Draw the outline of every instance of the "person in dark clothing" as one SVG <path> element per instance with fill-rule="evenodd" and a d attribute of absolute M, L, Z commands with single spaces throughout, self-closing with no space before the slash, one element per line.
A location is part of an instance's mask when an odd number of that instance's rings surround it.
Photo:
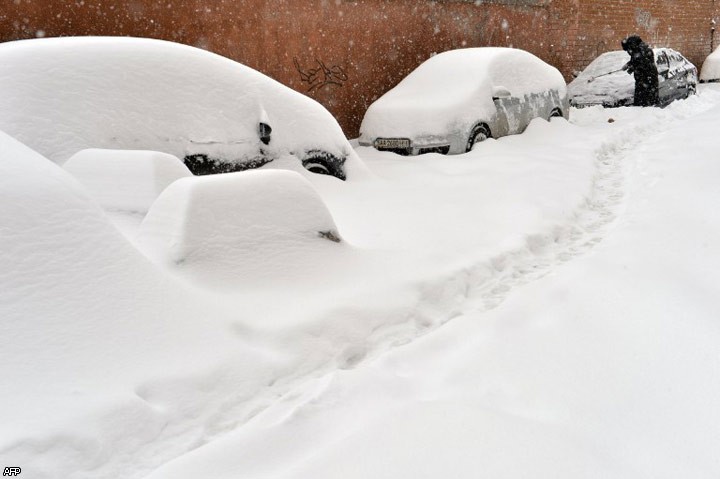
<path fill-rule="evenodd" d="M 622 68 L 630 74 L 634 74 L 635 82 L 634 106 L 657 106 L 659 102 L 658 88 L 659 90 L 658 72 L 653 51 L 638 35 L 632 35 L 621 41 L 622 48 L 630 55 L 630 61 Z"/>

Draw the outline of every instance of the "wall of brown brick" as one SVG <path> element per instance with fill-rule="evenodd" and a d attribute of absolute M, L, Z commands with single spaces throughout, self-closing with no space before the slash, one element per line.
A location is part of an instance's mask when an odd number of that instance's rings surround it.
<path fill-rule="evenodd" d="M 362 116 L 368 105 L 434 52 L 469 46 L 512 46 L 527 49 L 556 66 L 569 78 L 574 70 L 580 70 L 600 52 L 619 48 L 620 38 L 635 32 L 657 46 L 671 46 L 681 51 L 699 66 L 711 49 L 710 21 L 720 16 L 714 0 L 477 0 L 149 0 L 0 0 L 0 41 L 41 36 L 80 35 L 126 35 L 161 38 L 206 48 L 251 66 L 323 103 L 338 119 L 348 136 L 356 137 Z"/>
<path fill-rule="evenodd" d="M 678 50 L 699 67 L 718 42 L 713 33 L 713 20 L 720 20 L 720 4 L 712 0 L 602 0 L 598 1 L 576 0 L 553 0 L 551 8 L 549 34 L 552 39 L 553 46 L 550 58 L 557 58 L 556 62 L 567 77 L 574 71 L 581 70 L 600 53 L 620 48 L 619 41 L 630 34 L 638 34 L 647 42 L 655 47 L 667 46 Z"/>

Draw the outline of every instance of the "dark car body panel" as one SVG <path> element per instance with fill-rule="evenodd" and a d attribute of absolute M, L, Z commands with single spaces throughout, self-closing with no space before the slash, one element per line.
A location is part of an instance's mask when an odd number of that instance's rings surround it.
<path fill-rule="evenodd" d="M 634 101 L 634 81 L 633 77 L 620 69 L 630 57 L 623 52 L 606 52 L 590 64 L 569 86 L 570 102 L 572 106 L 581 107 L 600 105 L 608 107 L 632 106 Z M 685 99 L 696 92 L 698 80 L 697 68 L 680 53 L 670 48 L 654 48 L 656 65 L 658 69 L 659 91 L 659 106 L 664 107 L 676 100 Z M 598 61 L 604 56 L 608 56 L 612 59 L 603 63 Z M 610 91 L 609 84 L 614 86 L 614 91 Z M 601 66 L 599 70 L 595 69 L 599 62 Z"/>

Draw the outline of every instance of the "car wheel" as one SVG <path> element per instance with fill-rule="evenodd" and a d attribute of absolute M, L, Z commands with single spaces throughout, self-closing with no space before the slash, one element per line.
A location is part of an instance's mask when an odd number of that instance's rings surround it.
<path fill-rule="evenodd" d="M 184 163 L 193 175 L 203 175 L 227 173 L 241 171 L 258 168 L 272 161 L 272 158 L 261 156 L 239 162 L 226 161 L 218 158 L 214 158 L 204 154 L 187 155 L 183 158 Z"/>
<path fill-rule="evenodd" d="M 466 151 L 468 152 L 471 151 L 475 144 L 482 142 L 491 137 L 490 131 L 487 125 L 482 124 L 476 126 L 472 131 L 468 139 Z"/>
<path fill-rule="evenodd" d="M 317 150 L 313 150 L 308 152 L 302 162 L 304 168 L 313 173 L 333 176 L 342 180 L 346 179 L 344 167 L 345 160 L 323 151 Z"/>
<path fill-rule="evenodd" d="M 554 108 L 551 112 L 548 121 L 552 118 L 557 117 L 563 117 L 563 114 L 561 109 L 559 108 Z"/>

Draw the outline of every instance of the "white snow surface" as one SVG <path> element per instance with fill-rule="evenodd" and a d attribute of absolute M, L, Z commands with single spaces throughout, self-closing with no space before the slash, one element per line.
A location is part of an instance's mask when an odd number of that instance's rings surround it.
<path fill-rule="evenodd" d="M 347 182 L 307 173 L 260 171 L 208 178 L 181 178 L 160 194 L 140 228 L 118 229 L 81 183 L 51 161 L 3 133 L 0 142 L 0 382 L 0 463 L 20 466 L 29 478 L 134 478 L 477 477 L 522 477 L 713 478 L 720 474 L 720 355 L 719 301 L 720 229 L 716 122 L 720 121 L 720 92 L 702 87 L 699 95 L 664 108 L 573 109 L 571 119 L 535 120 L 523 134 L 484 142 L 465 155 L 406 158 L 365 148 L 356 149 L 373 173 Z M 186 275 L 180 266 L 157 260 L 173 246 L 144 249 L 144 238 L 165 238 L 179 231 L 179 240 L 211 244 L 212 261 L 229 262 L 202 270 L 221 276 Z M 316 236 L 316 230 L 336 227 L 342 243 Z M 244 280 L 224 281 L 231 270 Z"/>
<path fill-rule="evenodd" d="M 142 250 L 157 263 L 207 287 L 253 288 L 264 279 L 276 280 L 289 274 L 293 261 L 312 262 L 324 262 L 337 251 L 340 240 L 334 221 L 322 200 L 310 183 L 297 172 L 281 170 L 263 170 L 185 178 L 170 185 L 157 199 L 140 226 L 137 240 Z M 335 241 L 326 239 L 329 234 Z"/>
<path fill-rule="evenodd" d="M 349 170 L 363 170 L 337 122 L 323 106 L 311 99 L 250 68 L 224 57 L 190 46 L 155 39 L 118 37 L 68 37 L 14 41 L 0 44 L 0 129 L 54 161 L 61 164 L 78 151 L 90 148 L 156 150 L 183 158 L 189 154 L 201 153 L 231 161 L 249 160 L 257 156 L 261 146 L 274 158 L 291 153 L 301 157 L 309 150 L 323 150 L 340 158 L 349 155 L 346 165 Z M 260 120 L 272 126 L 272 138 L 268 146 L 261 145 L 257 130 Z"/>
<path fill-rule="evenodd" d="M 720 47 L 718 47 L 707 57 L 703 63 L 700 73 L 699 80 L 707 82 L 708 81 L 720 81 Z"/>
<path fill-rule="evenodd" d="M 716 184 L 720 168 L 713 152 L 720 146 L 713 126 L 720 118 L 718 93 L 706 91 L 704 97 L 714 105 L 708 112 L 700 99 L 677 103 L 666 110 L 626 108 L 611 112 L 598 107 L 574 112 L 574 121 L 590 136 L 599 135 L 605 139 L 595 151 L 597 162 L 589 211 L 578 211 L 572 231 L 531 248 L 530 255 L 502 254 L 495 278 L 473 278 L 470 271 L 428 294 L 449 300 L 455 307 L 427 320 L 428 334 L 369 359 L 359 366 L 331 371 L 296 388 L 243 427 L 172 462 L 150 475 L 151 479 L 204 477 L 303 478 L 492 477 L 589 478 L 714 478 L 720 471 L 720 408 L 720 330 L 717 285 L 720 280 L 720 215 L 714 206 L 720 199 Z"/>
<path fill-rule="evenodd" d="M 169 426 L 168 418 L 187 416 L 189 411 L 155 409 L 144 399 L 154 391 L 145 382 L 170 381 L 180 375 L 204 383 L 208 365 L 229 354 L 239 363 L 262 367 L 263 360 L 243 338 L 223 330 L 222 315 L 213 314 L 216 305 L 202 296 L 195 295 L 150 262 L 126 240 L 70 174 L 5 134 L 0 132 L 0 335 L 3 339 L 0 402 L 0 456 L 2 464 L 18 464 L 29 477 L 92 477 L 105 463 L 122 464 L 139 445 L 148 445 Z M 185 387 L 173 390 L 179 406 L 188 396 L 199 400 L 204 393 Z M 213 328 L 201 320 L 221 321 Z M 193 344 L 190 356 L 186 345 Z"/>
<path fill-rule="evenodd" d="M 126 222 L 138 225 L 147 214 L 150 207 L 164 189 L 178 179 L 193 176 L 182 161 L 175 156 L 160 152 L 137 150 L 113 150 L 89 149 L 78 152 L 63 164 L 63 168 L 76 178 L 112 219 L 122 226 Z"/>
<path fill-rule="evenodd" d="M 468 131 L 481 118 L 491 119 L 497 111 L 492 98 L 494 87 L 504 87 L 515 97 L 556 89 L 563 97 L 566 91 L 566 84 L 559 71 L 528 52 L 514 48 L 485 47 L 452 50 L 440 53 L 425 61 L 399 83 L 373 103 L 365 114 L 360 130 L 363 138 L 390 137 L 415 137 L 427 134 L 440 134 L 457 130 Z"/>

